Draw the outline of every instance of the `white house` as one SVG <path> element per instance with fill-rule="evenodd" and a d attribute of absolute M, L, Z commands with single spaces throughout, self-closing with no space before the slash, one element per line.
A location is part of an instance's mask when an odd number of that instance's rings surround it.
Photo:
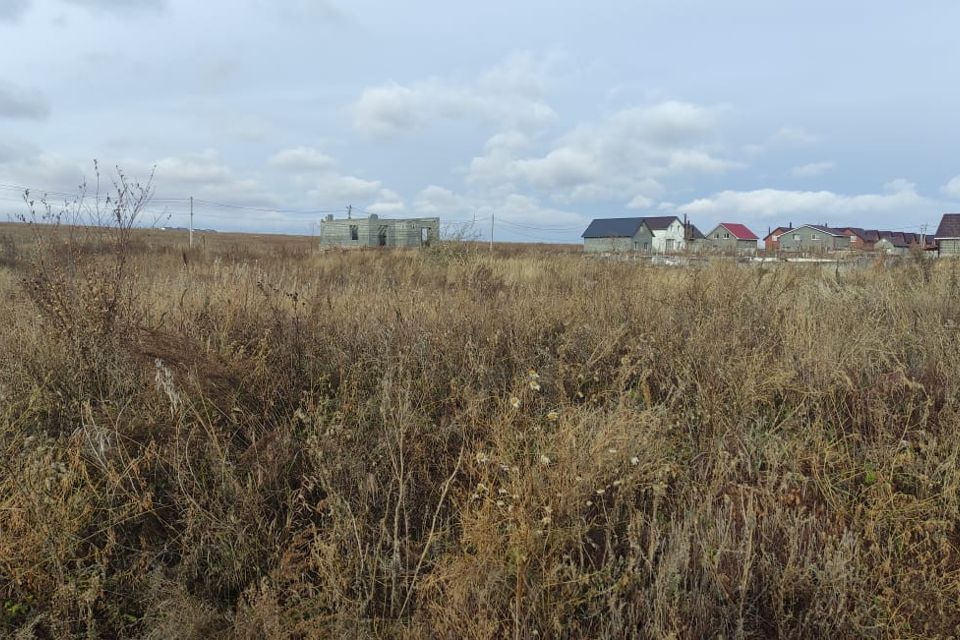
<path fill-rule="evenodd" d="M 660 216 L 656 217 L 645 217 L 643 220 L 653 236 L 652 248 L 655 253 L 672 253 L 682 251 L 686 248 L 686 236 L 683 222 L 677 216 Z"/>

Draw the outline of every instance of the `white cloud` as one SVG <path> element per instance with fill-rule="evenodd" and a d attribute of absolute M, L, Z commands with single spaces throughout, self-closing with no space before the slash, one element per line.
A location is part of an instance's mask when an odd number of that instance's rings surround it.
<path fill-rule="evenodd" d="M 465 199 L 448 189 L 434 185 L 431 185 L 421 190 L 414 200 L 414 209 L 419 213 L 426 215 L 446 214 L 448 215 L 460 213 L 466 210 L 468 206 Z"/>
<path fill-rule="evenodd" d="M 320 176 L 314 180 L 313 186 L 307 194 L 310 201 L 324 208 L 338 208 L 352 205 L 356 208 L 377 213 L 390 213 L 404 210 L 405 206 L 401 198 L 395 191 L 385 188 L 380 180 L 370 180 L 350 175 L 342 175 L 335 173 L 329 173 Z"/>
<path fill-rule="evenodd" d="M 592 154 L 586 149 L 571 147 L 561 147 L 551 151 L 545 156 L 541 158 L 525 159 L 516 161 L 515 165 L 520 175 L 524 177 L 528 183 L 535 187 L 548 189 L 581 185 L 594 182 L 601 178 L 600 172 L 601 168 Z"/>
<path fill-rule="evenodd" d="M 705 152 L 700 150 L 687 149 L 674 151 L 670 153 L 667 165 L 670 170 L 674 172 L 710 174 L 720 173 L 743 166 L 738 162 L 716 158 Z"/>
<path fill-rule="evenodd" d="M 127 14 L 146 11 L 160 11 L 167 8 L 167 0 L 62 0 L 67 3 L 99 11 Z"/>
<path fill-rule="evenodd" d="M 0 21 L 9 21 L 14 22 L 20 19 L 30 6 L 32 0 L 2 0 L 0 3 Z"/>
<path fill-rule="evenodd" d="M 768 139 L 768 145 L 808 145 L 817 143 L 820 139 L 818 136 L 807 131 L 803 127 L 786 126 L 781 128 Z"/>
<path fill-rule="evenodd" d="M 795 167 L 790 171 L 790 175 L 795 178 L 809 178 L 821 176 L 835 168 L 835 163 L 828 161 L 818 162 Z"/>
<path fill-rule="evenodd" d="M 555 122 L 556 114 L 542 99 L 544 78 L 551 64 L 528 54 L 518 54 L 482 75 L 477 81 L 464 83 L 446 82 L 436 78 L 408 86 L 395 83 L 366 88 L 352 107 L 355 128 L 364 135 L 375 138 L 387 138 L 414 131 L 437 119 L 483 121 L 507 128 L 538 129 Z"/>
<path fill-rule="evenodd" d="M 762 189 L 751 191 L 724 191 L 711 197 L 698 199 L 679 207 L 681 211 L 693 215 L 718 216 L 743 216 L 756 219 L 767 219 L 779 216 L 810 216 L 815 223 L 828 219 L 832 223 L 841 223 L 841 219 L 867 215 L 880 216 L 892 214 L 911 215 L 930 207 L 931 203 L 916 192 L 914 184 L 904 180 L 897 180 L 885 185 L 885 194 L 842 195 L 829 191 L 791 191 L 772 189 Z"/>
<path fill-rule="evenodd" d="M 366 207 L 366 210 L 379 215 L 401 213 L 407 209 L 401 197 L 395 192 L 389 189 L 383 189 L 379 192 L 377 201 Z"/>
<path fill-rule="evenodd" d="M 40 92 L 0 82 L 0 118 L 42 120 L 49 115 L 50 107 Z"/>
<path fill-rule="evenodd" d="M 299 147 L 282 150 L 270 157 L 268 161 L 268 165 L 284 170 L 297 172 L 314 171 L 329 171 L 335 168 L 337 163 L 333 158 L 314 148 L 301 146 Z"/>
<path fill-rule="evenodd" d="M 697 174 L 716 174 L 738 167 L 738 163 L 716 156 L 714 151 L 719 119 L 726 107 L 708 107 L 675 101 L 619 110 L 598 123 L 581 123 L 556 140 L 542 155 L 531 153 L 532 139 L 516 132 L 502 132 L 488 141 L 484 153 L 471 161 L 468 177 L 468 184 L 487 187 L 507 186 L 511 189 L 525 185 L 539 190 L 558 202 L 629 200 L 641 195 L 647 198 L 663 195 L 658 179 L 671 176 Z"/>
<path fill-rule="evenodd" d="M 536 198 L 521 194 L 511 194 L 503 198 L 488 203 L 489 210 L 494 211 L 497 221 L 507 227 L 500 232 L 507 235 L 514 234 L 526 239 L 539 241 L 555 239 L 556 232 L 550 230 L 557 229 L 565 233 L 570 229 L 585 228 L 589 220 L 581 214 L 545 206 Z"/>
<path fill-rule="evenodd" d="M 636 196 L 628 203 L 627 207 L 633 209 L 649 209 L 655 205 L 655 200 L 641 194 Z"/>
<path fill-rule="evenodd" d="M 42 151 L 25 145 L 13 147 L 18 152 L 5 162 L 0 162 L 0 182 L 28 187 L 37 195 L 47 192 L 63 195 L 71 195 L 76 193 L 79 185 L 83 183 L 86 175 L 92 173 L 92 165 L 78 162 L 60 153 Z"/>
<path fill-rule="evenodd" d="M 813 145 L 821 142 L 821 137 L 808 131 L 802 127 L 792 126 L 784 126 L 766 138 L 766 140 L 759 144 L 750 144 L 743 147 L 748 154 L 755 155 L 765 153 L 772 150 L 779 149 L 800 147 Z"/>
<path fill-rule="evenodd" d="M 255 4 L 261 8 L 276 12 L 281 17 L 291 21 L 302 22 L 306 20 L 313 22 L 343 23 L 347 21 L 346 15 L 335 3 L 328 0 L 283 0 L 279 2 L 275 0 L 254 0 Z"/>
<path fill-rule="evenodd" d="M 163 158 L 156 163 L 155 179 L 158 184 L 168 181 L 180 185 L 220 184 L 232 180 L 231 171 L 222 160 L 218 152 L 211 149 L 202 152 L 185 154 L 181 156 Z"/>
<path fill-rule="evenodd" d="M 372 180 L 342 173 L 338 169 L 338 163 L 336 159 L 314 148 L 302 146 L 279 151 L 268 159 L 268 165 L 288 172 L 294 184 L 306 190 L 307 199 L 325 208 L 336 208 L 348 205 L 374 213 L 383 214 L 400 212 L 406 208 L 402 198 L 396 191 L 387 188 L 378 180 Z"/>
<path fill-rule="evenodd" d="M 942 193 L 952 198 L 960 199 L 960 174 L 952 179 L 945 185 L 941 189 Z"/>

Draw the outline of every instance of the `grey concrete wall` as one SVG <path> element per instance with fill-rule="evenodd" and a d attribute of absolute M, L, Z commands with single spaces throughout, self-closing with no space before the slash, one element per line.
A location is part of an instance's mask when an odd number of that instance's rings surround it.
<path fill-rule="evenodd" d="M 370 227 L 368 219 L 361 218 L 357 219 L 321 221 L 320 238 L 320 244 L 330 246 L 344 246 L 351 247 L 370 246 Z M 356 228 L 356 240 L 352 239 L 351 228 Z"/>
<path fill-rule="evenodd" d="M 849 248 L 850 240 L 847 236 L 836 237 L 818 230 L 807 227 L 803 227 L 786 232 L 781 236 L 779 242 L 781 251 L 799 253 L 818 253 Z"/>
<path fill-rule="evenodd" d="M 757 241 L 743 240 L 738 239 L 731 234 L 729 238 L 724 238 L 723 235 L 728 232 L 723 229 L 716 229 L 707 238 L 708 246 L 714 251 L 725 253 L 755 253 L 757 250 Z"/>
<path fill-rule="evenodd" d="M 649 253 L 652 249 L 652 236 L 645 227 L 643 227 L 631 238 L 626 237 L 614 238 L 584 238 L 584 252 L 612 253 L 639 252 L 645 252 Z"/>
<path fill-rule="evenodd" d="M 939 255 L 944 256 L 951 256 L 960 255 L 960 240 L 954 239 L 946 239 L 938 241 L 939 251 Z"/>
<path fill-rule="evenodd" d="M 440 236 L 440 219 L 436 218 L 392 219 L 375 217 L 332 220 L 321 220 L 320 235 L 320 245 L 325 246 L 362 247 L 418 247 L 438 241 Z M 356 240 L 354 238 L 351 229 L 355 229 Z"/>

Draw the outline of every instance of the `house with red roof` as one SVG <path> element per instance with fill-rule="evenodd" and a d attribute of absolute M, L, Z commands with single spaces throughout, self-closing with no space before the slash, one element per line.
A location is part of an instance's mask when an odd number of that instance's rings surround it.
<path fill-rule="evenodd" d="M 747 254 L 756 253 L 759 239 L 749 228 L 741 223 L 721 223 L 706 236 L 712 250 L 726 253 Z"/>

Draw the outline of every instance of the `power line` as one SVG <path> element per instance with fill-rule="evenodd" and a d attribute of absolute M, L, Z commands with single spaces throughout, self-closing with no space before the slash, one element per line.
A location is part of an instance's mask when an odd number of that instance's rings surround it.
<path fill-rule="evenodd" d="M 501 219 L 501 223 L 520 228 L 538 231 L 554 231 L 558 232 L 580 230 L 584 227 L 580 226 L 562 227 L 548 226 L 534 225 L 505 220 Z"/>

